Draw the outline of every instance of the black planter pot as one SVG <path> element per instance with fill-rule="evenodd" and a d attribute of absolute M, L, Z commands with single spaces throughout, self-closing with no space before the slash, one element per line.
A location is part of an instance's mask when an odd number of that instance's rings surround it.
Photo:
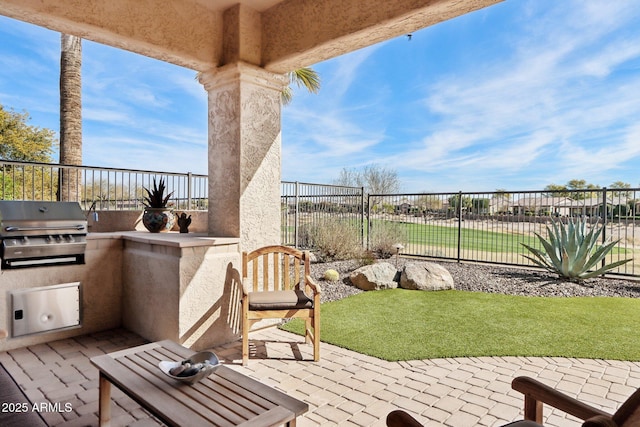
<path fill-rule="evenodd" d="M 166 232 L 170 231 L 174 226 L 176 219 L 171 209 L 165 208 L 145 208 L 142 219 L 143 224 L 148 231 L 153 233 Z"/>

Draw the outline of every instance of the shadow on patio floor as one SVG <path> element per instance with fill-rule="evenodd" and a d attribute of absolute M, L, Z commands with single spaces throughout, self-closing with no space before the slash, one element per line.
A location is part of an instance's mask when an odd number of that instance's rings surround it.
<path fill-rule="evenodd" d="M 506 357 L 460 358 L 402 362 L 388 362 L 323 343 L 321 347 L 321 362 L 312 363 L 312 347 L 303 343 L 303 338 L 274 328 L 254 332 L 251 337 L 251 359 L 247 367 L 241 367 L 241 345 L 238 341 L 212 349 L 226 365 L 309 403 L 310 411 L 298 420 L 298 426 L 383 426 L 387 413 L 396 408 L 403 408 L 427 425 L 496 426 L 521 418 L 523 401 L 520 394 L 511 390 L 510 381 L 521 374 L 531 376 L 611 413 L 640 385 L 640 364 L 631 362 L 554 358 Z M 24 390 L 32 403 L 60 403 L 49 408 L 67 408 L 71 410 L 41 412 L 44 418 L 51 426 L 96 426 L 98 421 L 98 373 L 89 360 L 93 356 L 143 344 L 146 340 L 126 330 L 118 329 L 9 351 L 0 354 L 0 361 Z M 160 424 L 114 386 L 112 392 L 112 426 L 147 426 Z M 546 407 L 546 425 L 561 427 L 581 425 L 576 419 Z"/>

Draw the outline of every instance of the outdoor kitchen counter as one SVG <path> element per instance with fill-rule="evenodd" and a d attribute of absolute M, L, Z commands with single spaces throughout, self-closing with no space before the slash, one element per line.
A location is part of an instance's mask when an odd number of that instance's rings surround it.
<path fill-rule="evenodd" d="M 239 239 L 210 237 L 205 234 L 195 233 L 183 234 L 176 232 L 154 234 L 144 231 L 105 232 L 87 234 L 86 264 L 0 270 L 0 328 L 9 331 L 9 338 L 0 341 L 0 351 L 111 329 L 123 326 L 151 341 L 169 339 L 195 349 L 202 349 L 234 340 L 238 331 L 238 323 L 237 274 L 241 261 Z M 72 328 L 16 338 L 12 336 L 12 319 L 11 292 L 47 287 L 69 282 L 81 282 L 81 326 Z"/>
<path fill-rule="evenodd" d="M 87 240 L 98 239 L 120 239 L 143 243 L 153 245 L 169 246 L 182 248 L 187 247 L 212 246 L 222 246 L 233 245 L 237 246 L 240 240 L 239 238 L 217 237 L 211 237 L 204 233 L 181 233 L 177 232 L 159 233 L 151 233 L 144 231 L 129 231 L 125 232 L 88 233 Z"/>
<path fill-rule="evenodd" d="M 203 349 L 234 340 L 237 333 L 239 315 L 237 270 L 241 261 L 239 238 L 210 237 L 205 234 L 171 232 L 167 233 L 152 233 L 140 231 L 117 232 L 123 242 L 123 318 L 123 326 L 151 341 L 157 341 L 169 339 L 196 350 Z"/>

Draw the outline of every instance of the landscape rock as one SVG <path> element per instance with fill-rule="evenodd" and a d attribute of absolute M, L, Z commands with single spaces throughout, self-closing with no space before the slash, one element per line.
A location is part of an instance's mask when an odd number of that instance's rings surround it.
<path fill-rule="evenodd" d="M 353 285 L 362 290 L 370 290 L 393 289 L 398 287 L 397 277 L 399 272 L 397 270 L 391 263 L 381 262 L 361 267 L 354 271 L 350 275 L 350 279 Z"/>
<path fill-rule="evenodd" d="M 400 287 L 405 289 L 418 290 L 424 290 L 428 291 L 454 289 L 454 282 L 452 276 L 446 268 L 438 264 L 427 262 L 411 263 L 405 265 L 402 271 L 400 279 Z"/>

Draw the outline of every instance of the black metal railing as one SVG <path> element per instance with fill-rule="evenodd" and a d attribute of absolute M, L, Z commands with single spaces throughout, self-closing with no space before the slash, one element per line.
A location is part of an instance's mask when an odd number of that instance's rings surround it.
<path fill-rule="evenodd" d="M 0 200 L 66 200 L 79 202 L 84 210 L 93 207 L 102 210 L 138 210 L 142 208 L 142 201 L 145 194 L 144 188 L 151 188 L 154 180 L 164 179 L 168 191 L 173 193 L 170 200 L 171 205 L 178 209 L 207 210 L 208 202 L 207 176 L 189 173 L 178 173 L 85 166 L 78 166 L 42 163 L 9 161 L 3 160 L 0 163 Z"/>

